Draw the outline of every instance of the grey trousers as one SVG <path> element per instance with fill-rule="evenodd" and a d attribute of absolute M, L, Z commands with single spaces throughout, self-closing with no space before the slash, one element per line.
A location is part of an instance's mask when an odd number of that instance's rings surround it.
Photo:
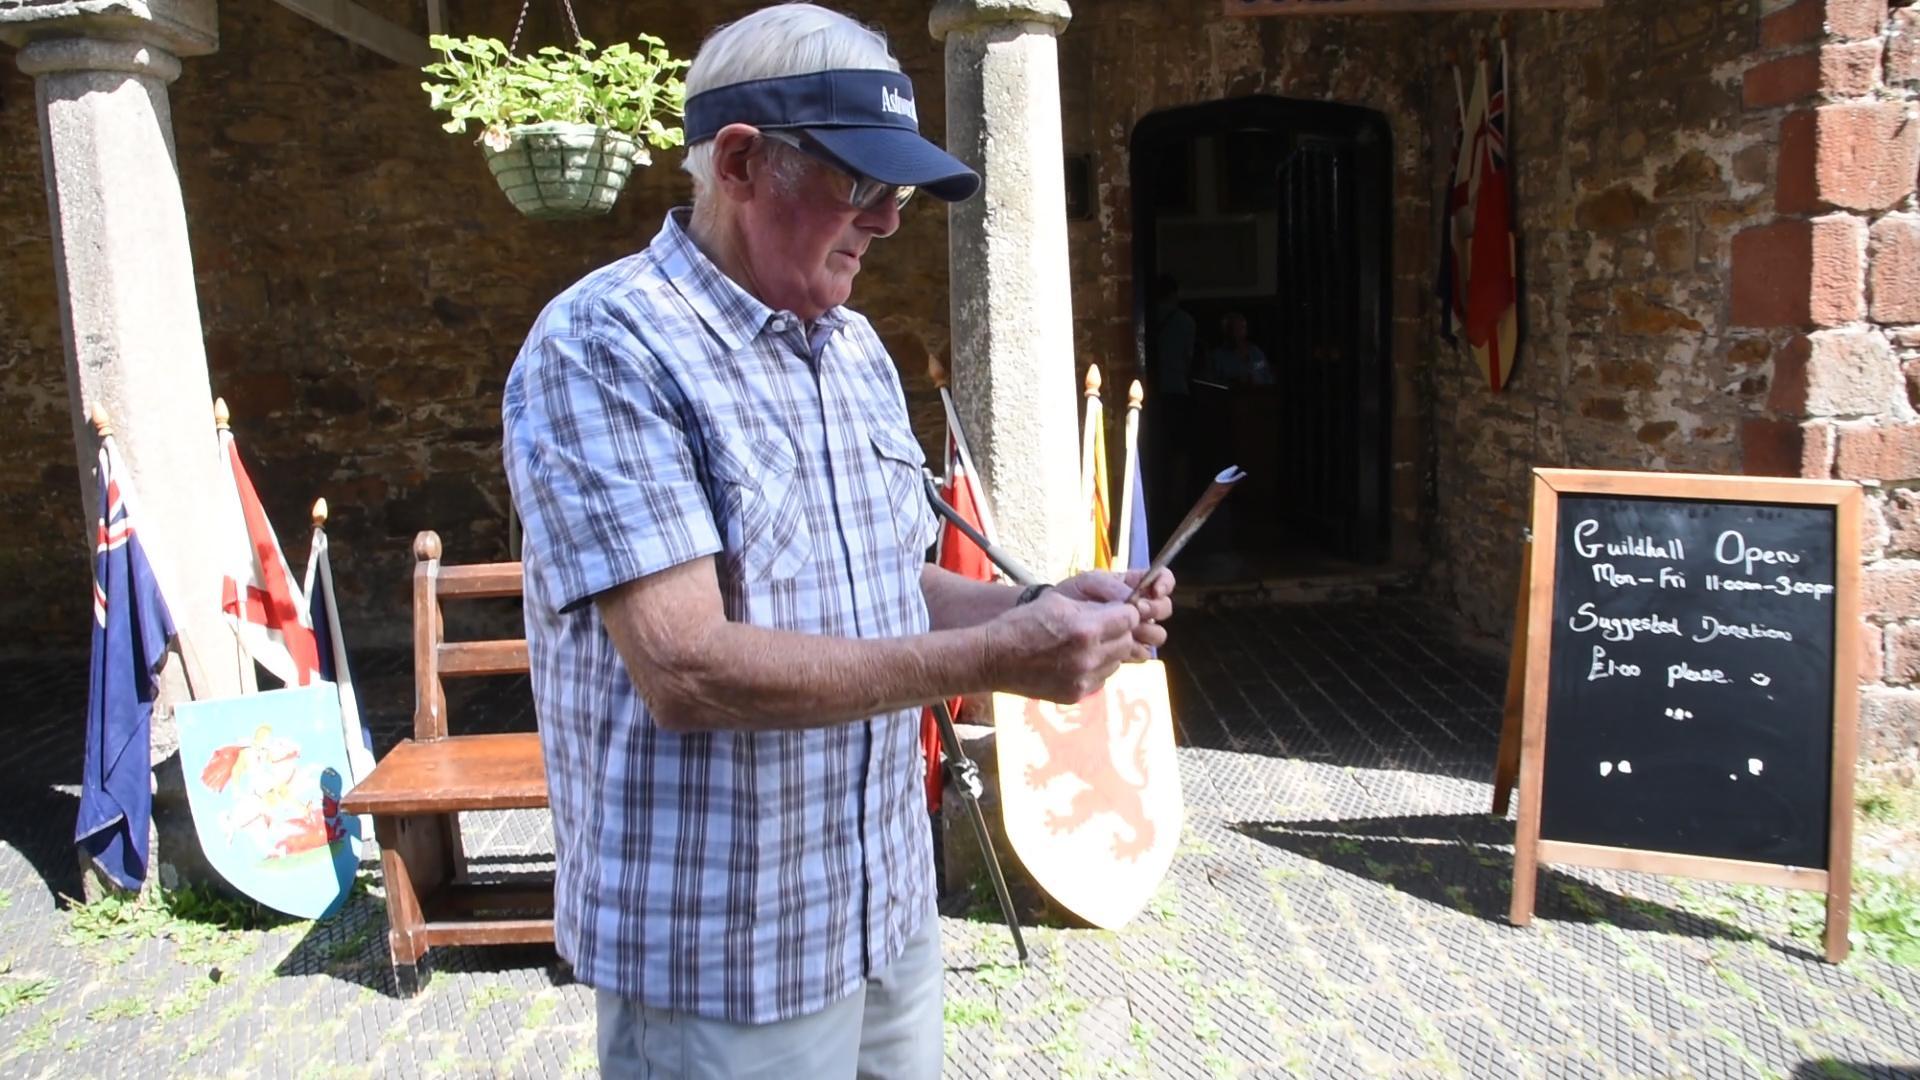
<path fill-rule="evenodd" d="M 857 1077 L 864 1080 L 937 1080 L 943 1065 L 942 969 L 938 916 L 930 913 L 899 959 L 850 995 L 817 1012 L 769 1024 L 740 1024 L 648 1007 L 604 991 L 597 992 L 597 1045 L 602 1076 L 618 1080 L 834 1080 Z"/>

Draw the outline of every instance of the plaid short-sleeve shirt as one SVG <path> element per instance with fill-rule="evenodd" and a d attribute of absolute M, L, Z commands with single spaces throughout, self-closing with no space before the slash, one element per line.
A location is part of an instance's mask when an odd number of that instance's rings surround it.
<path fill-rule="evenodd" d="M 935 528 L 895 366 L 865 318 L 837 307 L 812 325 L 762 304 L 721 273 L 686 236 L 684 209 L 673 212 L 647 249 L 592 273 L 557 297 L 541 314 L 506 380 L 504 464 L 524 530 L 525 615 L 536 709 L 549 776 L 557 866 L 556 938 L 582 982 L 653 1006 L 739 1022 L 771 1022 L 819 1010 L 892 961 L 932 907 L 931 843 L 920 793 L 917 708 L 816 730 L 679 734 L 657 727 L 633 686 L 591 599 L 600 591 L 711 553 L 729 620 L 809 634 L 871 639 L 924 632 L 930 626 L 918 576 Z"/>

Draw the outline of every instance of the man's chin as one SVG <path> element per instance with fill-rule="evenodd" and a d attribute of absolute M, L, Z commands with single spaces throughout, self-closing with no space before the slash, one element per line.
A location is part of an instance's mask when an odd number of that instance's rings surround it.
<path fill-rule="evenodd" d="M 823 291 L 818 298 L 822 303 L 823 308 L 829 309 L 847 303 L 851 296 L 852 288 L 852 276 L 848 275 L 844 282 L 836 283 L 836 287 L 832 287 Z"/>

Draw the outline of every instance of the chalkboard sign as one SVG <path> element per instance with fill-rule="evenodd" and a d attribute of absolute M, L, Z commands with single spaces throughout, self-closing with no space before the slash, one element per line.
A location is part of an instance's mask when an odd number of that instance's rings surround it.
<path fill-rule="evenodd" d="M 1542 469 L 1535 472 L 1533 547 L 1526 590 L 1527 618 L 1514 922 L 1531 917 L 1534 869 L 1542 860 L 1817 889 L 1829 892 L 1829 957 L 1844 956 L 1857 683 L 1858 486 L 1831 482 Z"/>

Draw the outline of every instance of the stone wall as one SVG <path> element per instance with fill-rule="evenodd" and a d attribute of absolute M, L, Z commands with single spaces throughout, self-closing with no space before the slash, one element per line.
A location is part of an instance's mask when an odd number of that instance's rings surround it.
<path fill-rule="evenodd" d="M 20 650 L 50 641 L 84 650 L 90 631 L 90 549 L 93 529 L 83 522 L 80 473 L 74 459 L 63 366 L 63 344 L 52 259 L 33 81 L 15 68 L 12 49 L 0 52 L 0 155 L 0 371 L 0 413 L 8 418 L 0 434 L 0 456 L 9 466 L 0 470 L 0 611 L 0 641 Z"/>
<path fill-rule="evenodd" d="M 1485 632 L 1506 630 L 1534 465 L 1833 475 L 1879 481 L 1869 535 L 1868 726 L 1877 755 L 1907 747 L 1920 689 L 1920 419 L 1900 366 L 1920 369 L 1920 218 L 1913 199 L 1920 126 L 1910 122 L 1920 58 L 1915 8 L 1887 14 L 1883 0 L 1615 0 L 1599 11 L 1512 14 L 1512 138 L 1524 292 L 1522 357 L 1505 394 L 1486 392 L 1471 358 L 1440 343 L 1431 282 L 1454 99 L 1445 59 L 1492 35 L 1492 15 L 1227 19 L 1215 3 L 1082 2 L 1060 44 L 1065 151 L 1090 157 L 1095 213 L 1069 225 L 1077 361 L 1101 361 L 1116 392 L 1135 372 L 1129 137 L 1140 118 L 1161 109 L 1261 93 L 1377 109 L 1391 128 L 1394 175 L 1392 274 L 1394 555 Z M 512 212 L 468 140 L 440 132 L 417 77 L 274 5 L 225 4 L 219 54 L 189 61 L 171 97 L 212 376 L 291 556 L 301 558 L 307 504 L 326 495 L 351 641 L 401 641 L 406 630 L 409 541 L 417 528 L 438 528 L 453 561 L 504 557 L 507 498 L 498 460 L 500 387 L 519 341 L 545 299 L 585 271 L 643 245 L 688 187 L 671 154 L 638 175 L 611 217 L 579 225 L 530 223 Z M 0 210 L 8 258 L 0 266 L 0 408 L 12 419 L 0 440 L 0 626 L 12 648 L 85 647 L 87 535 L 71 456 L 32 86 L 9 61 L 0 64 Z M 946 213 L 925 198 L 911 205 L 900 237 L 876 246 L 856 295 L 898 357 L 923 441 L 936 452 L 942 421 L 924 367 L 947 349 Z M 606 42 L 647 30 L 689 55 L 707 27 L 757 5 L 730 0 L 700 10 L 648 0 L 581 9 L 586 34 Z M 845 6 L 884 28 L 921 93 L 923 127 L 943 132 L 942 59 L 921 3 L 869 0 Z M 469 0 L 450 13 L 454 31 L 508 34 L 517 3 Z M 534 11 L 528 37 L 542 44 L 562 32 L 553 11 Z M 376 6 L 399 21 L 423 16 L 394 0 Z"/>
<path fill-rule="evenodd" d="M 665 207 L 686 198 L 687 182 L 670 166 L 640 171 L 610 218 L 574 225 L 521 220 L 495 189 L 476 148 L 439 130 L 413 74 L 273 5 L 224 5 L 219 54 L 189 62 L 171 97 L 214 387 L 233 407 L 235 432 L 292 559 L 300 560 L 308 505 L 326 495 L 349 635 L 357 642 L 398 641 L 405 630 L 410 537 L 422 527 L 441 531 L 450 561 L 504 557 L 507 495 L 498 464 L 498 393 L 516 347 L 543 301 L 581 273 L 646 242 Z M 1189 103 L 1259 93 L 1368 105 L 1389 117 L 1396 161 L 1394 528 L 1401 563 L 1417 566 L 1427 395 L 1420 389 L 1430 316 L 1431 210 L 1424 19 L 1227 20 L 1214 8 L 1122 0 L 1081 6 L 1060 44 L 1066 151 L 1092 154 L 1098 213 L 1071 226 L 1077 360 L 1107 364 L 1113 419 L 1133 366 L 1128 137 L 1139 116 Z M 76 509 L 79 471 L 47 433 L 65 431 L 60 351 L 30 80 L 0 63 L 0 213 L 9 223 L 10 260 L 0 276 L 0 405 L 19 419 L 0 439 L 17 467 L 0 480 L 0 577 L 21 584 L 0 596 L 0 625 L 30 646 L 85 643 L 86 530 Z M 922 441 L 935 454 L 942 425 L 925 363 L 947 350 L 945 212 L 935 200 L 912 203 L 900 237 L 877 246 L 856 293 L 900 361 Z M 927 33 L 923 5 L 881 0 L 846 7 L 888 30 L 894 50 L 921 88 L 923 128 L 944 131 L 941 48 Z M 603 41 L 647 30 L 687 55 L 706 27 L 756 6 L 732 0 L 693 20 L 661 2 L 582 10 L 584 32 Z M 453 31 L 508 35 L 518 5 L 475 1 L 450 14 Z M 552 11 L 534 10 L 528 39 L 544 43 L 562 32 Z M 381 10 L 398 21 L 419 18 L 397 2 Z"/>
<path fill-rule="evenodd" d="M 495 186 L 472 139 L 442 132 L 411 72 L 273 4 L 222 4 L 219 53 L 187 61 L 170 97 L 213 388 L 231 405 L 235 435 L 290 559 L 304 561 L 309 505 L 324 495 L 333 511 L 330 539 L 350 642 L 400 642 L 408 631 L 410 542 L 417 529 L 438 529 L 450 561 L 506 558 L 508 497 L 499 458 L 501 386 L 517 348 L 544 301 L 584 272 L 645 245 L 666 210 L 691 192 L 674 151 L 636 174 L 611 216 L 585 223 L 537 223 L 518 216 Z M 0 472 L 0 638 L 13 650 L 87 647 L 90 528 L 80 513 L 80 475 L 72 456 L 32 80 L 18 72 L 9 49 L 0 61 L 0 208 L 6 256 L 0 278 L 0 453 L 12 466 Z M 935 199 L 911 204 L 898 237 L 873 248 L 855 302 L 869 312 L 907 374 L 920 430 L 931 446 L 939 437 L 938 404 L 925 374 L 926 358 L 946 348 L 946 212 Z M 709 27 L 760 5 L 736 0 L 703 5 L 697 22 L 682 5 L 654 2 L 580 7 L 583 33 L 604 43 L 646 31 L 666 38 L 675 55 L 690 55 Z M 890 30 L 894 50 L 921 89 L 921 123 L 935 133 L 945 128 L 939 47 L 927 33 L 923 6 L 900 0 L 858 5 L 859 15 Z M 509 36 L 519 4 L 471 0 L 449 11 L 452 32 Z M 558 9 L 536 4 L 526 31 L 531 46 L 561 39 Z M 419 7 L 394 1 L 373 6 L 424 33 Z"/>
<path fill-rule="evenodd" d="M 1436 576 L 1467 616 L 1485 631 L 1504 632 L 1511 622 L 1523 538 L 1530 509 L 1530 470 L 1537 466 L 1740 472 L 1742 423 L 1764 414 L 1772 358 L 1786 334 L 1741 327 L 1729 312 L 1728 252 L 1737 231 L 1771 213 L 1777 117 L 1740 108 L 1742 61 L 1757 47 L 1762 16 L 1750 0 L 1614 0 L 1600 11 L 1511 16 L 1511 138 L 1520 251 L 1522 345 L 1505 393 L 1489 394 L 1470 355 L 1436 342 L 1432 387 L 1435 418 Z M 1465 59 L 1493 26 L 1492 17 L 1457 17 L 1441 40 Z M 1453 109 L 1450 88 L 1435 108 Z"/>
<path fill-rule="evenodd" d="M 1920 168 L 1920 9 L 1902 5 L 1890 13 L 1886 0 L 1803 0 L 1773 6 L 1762 25 L 1763 56 L 1744 76 L 1745 104 L 1779 125 L 1777 196 L 1766 221 L 1742 232 L 1735 240 L 1732 271 L 1735 320 L 1782 336 L 1767 416 L 1750 423 L 1746 441 L 1750 472 L 1860 481 L 1868 485 L 1863 540 L 1862 756 L 1912 759 L 1920 742 L 1920 412 L 1920 216 L 1916 216 L 1916 173 Z"/>

